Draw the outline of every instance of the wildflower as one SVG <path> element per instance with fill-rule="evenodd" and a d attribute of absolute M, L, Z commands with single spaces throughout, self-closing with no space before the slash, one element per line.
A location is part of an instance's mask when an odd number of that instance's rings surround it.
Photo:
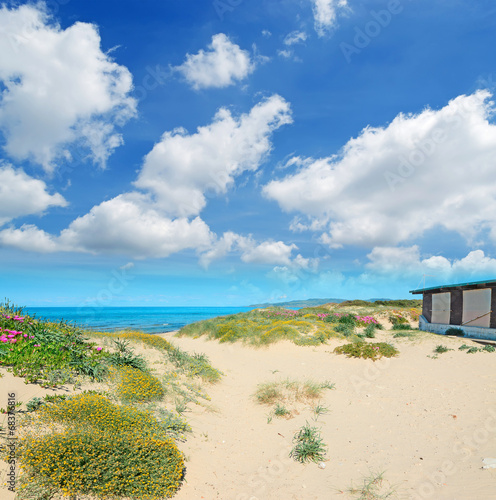
<path fill-rule="evenodd" d="M 34 347 L 41 347 L 41 345 L 39 344 L 34 344 Z"/>
<path fill-rule="evenodd" d="M 98 351 L 101 351 L 102 349 L 102 347 L 96 347 L 97 352 Z"/>

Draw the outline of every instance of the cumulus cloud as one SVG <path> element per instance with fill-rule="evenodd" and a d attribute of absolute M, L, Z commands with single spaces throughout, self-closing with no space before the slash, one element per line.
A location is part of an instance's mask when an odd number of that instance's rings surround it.
<path fill-rule="evenodd" d="M 4 224 L 18 217 L 34 214 L 41 214 L 50 207 L 60 206 L 63 207 L 67 205 L 67 201 L 59 194 L 49 194 L 46 184 L 42 181 L 34 178 L 28 175 L 21 169 L 15 169 L 9 164 L 0 162 L 0 225 Z"/>
<path fill-rule="evenodd" d="M 297 31 L 297 30 L 290 33 L 285 37 L 284 42 L 285 45 L 289 46 L 304 42 L 305 42 L 307 38 L 307 34 L 305 32 Z"/>
<path fill-rule="evenodd" d="M 436 282 L 453 282 L 467 280 L 483 279 L 496 273 L 496 259 L 486 256 L 483 250 L 475 250 L 468 253 L 465 257 L 457 259 L 451 259 L 441 256 L 433 256 L 422 258 L 418 245 L 407 247 L 376 247 L 367 256 L 369 261 L 366 265 L 367 269 L 379 275 L 387 275 L 393 279 L 397 277 L 421 276 L 425 274 L 435 278 Z"/>
<path fill-rule="evenodd" d="M 263 190 L 266 196 L 277 201 L 283 210 L 302 214 L 293 221 L 292 227 L 297 230 L 326 228 L 320 240 L 331 246 L 358 245 L 366 247 L 398 245 L 420 236 L 427 230 L 437 227 L 442 227 L 460 234 L 470 242 L 483 231 L 488 231 L 496 242 L 496 177 L 494 173 L 496 153 L 496 126 L 489 121 L 495 108 L 488 91 L 478 91 L 471 95 L 458 97 L 440 110 L 427 109 L 416 115 L 399 115 L 386 127 L 366 127 L 357 138 L 350 139 L 339 154 L 327 158 L 298 160 L 297 172 L 269 183 Z"/>
<path fill-rule="evenodd" d="M 255 171 L 271 150 L 271 134 L 280 127 L 292 121 L 289 103 L 279 96 L 275 95 L 254 106 L 249 113 L 236 117 L 228 110 L 224 108 L 218 111 L 211 124 L 199 128 L 195 134 L 189 134 L 182 128 L 164 134 L 161 140 L 145 158 L 143 166 L 135 185 L 139 188 L 154 194 L 158 205 L 169 214 L 179 216 L 190 216 L 198 214 L 206 205 L 205 192 L 224 193 L 233 182 L 235 177 L 246 171 Z"/>
<path fill-rule="evenodd" d="M 184 218 L 170 219 L 154 207 L 145 196 L 134 193 L 126 193 L 93 207 L 89 213 L 73 221 L 68 228 L 62 231 L 59 241 L 63 248 L 69 248 L 73 250 L 97 253 L 124 254 L 132 255 L 136 258 L 157 257 L 165 257 L 185 249 L 195 249 L 209 246 L 213 237 L 206 223 L 198 217 L 192 220 Z"/>
<path fill-rule="evenodd" d="M 164 134 L 162 139 L 145 158 L 142 169 L 135 184 L 141 190 L 125 193 L 92 208 L 89 213 L 76 219 L 58 235 L 49 235 L 31 226 L 0 234 L 2 244 L 19 248 L 26 248 L 30 239 L 46 251 L 70 251 L 130 255 L 136 258 L 165 257 L 183 250 L 192 249 L 203 255 L 202 260 L 207 262 L 226 254 L 235 244 L 242 258 L 247 262 L 278 264 L 289 263 L 293 246 L 278 242 L 266 242 L 257 244 L 250 238 L 226 235 L 219 239 L 210 230 L 208 226 L 198 215 L 206 203 L 204 193 L 208 190 L 223 194 L 238 175 L 247 170 L 256 170 L 271 150 L 270 138 L 273 131 L 291 120 L 289 104 L 279 96 L 273 96 L 253 107 L 249 113 L 234 118 L 226 108 L 219 111 L 210 125 L 199 128 L 196 134 L 188 134 L 182 130 Z M 45 205 L 50 201 L 52 205 L 63 201 L 57 197 L 45 199 Z"/>
<path fill-rule="evenodd" d="M 315 29 L 318 35 L 322 37 L 329 33 L 336 25 L 339 12 L 348 8 L 348 0 L 312 0 Z"/>
<path fill-rule="evenodd" d="M 122 136 L 116 132 L 115 125 L 122 125 L 136 113 L 136 101 L 128 95 L 132 88 L 132 77 L 128 69 L 116 63 L 100 49 L 100 38 L 97 28 L 91 24 L 78 22 L 64 30 L 51 19 L 44 9 L 43 4 L 23 5 L 12 10 L 4 6 L 0 8 L 0 54 L 0 83 L 5 87 L 0 96 L 0 127 L 5 139 L 5 152 L 16 160 L 30 160 L 42 165 L 47 170 L 53 170 L 56 159 L 70 157 L 70 146 L 77 146 L 98 165 L 104 167 L 108 157 L 122 142 Z"/>
<path fill-rule="evenodd" d="M 185 62 L 181 65 L 174 68 L 183 75 L 186 81 L 196 89 L 209 88 L 224 88 L 244 79 L 255 70 L 255 65 L 251 59 L 249 52 L 241 49 L 238 45 L 234 43 L 224 33 L 220 33 L 213 36 L 211 43 L 206 51 L 202 49 L 196 54 L 187 54 Z"/>
<path fill-rule="evenodd" d="M 0 232 L 0 245 L 5 246 L 42 252 L 79 252 L 99 254 L 115 254 L 130 255 L 135 258 L 162 258 L 187 249 L 204 250 L 210 247 L 215 237 L 207 225 L 199 216 L 190 221 L 186 218 L 171 219 L 156 209 L 146 196 L 136 193 L 125 193 L 92 208 L 89 213 L 76 219 L 58 235 L 49 234 L 33 225 L 25 225 L 18 229 L 8 228 Z M 129 269 L 134 264 L 130 263 L 122 268 Z"/>
<path fill-rule="evenodd" d="M 206 268 L 214 260 L 220 259 L 230 253 L 238 253 L 242 261 L 248 263 L 271 265 L 284 265 L 294 267 L 308 267 L 311 263 L 311 259 L 305 259 L 299 254 L 294 257 L 292 255 L 293 251 L 299 248 L 294 244 L 287 244 L 281 241 L 267 240 L 269 241 L 258 242 L 250 236 L 246 237 L 232 232 L 226 232 L 217 240 L 212 245 L 210 249 L 202 254 L 200 260 L 201 264 Z"/>
<path fill-rule="evenodd" d="M 25 251 L 31 251 L 41 253 L 49 253 L 62 250 L 62 248 L 60 244 L 54 236 L 39 229 L 33 225 L 23 225 L 20 229 L 8 228 L 0 231 L 0 245 L 4 247 L 11 247 Z"/>

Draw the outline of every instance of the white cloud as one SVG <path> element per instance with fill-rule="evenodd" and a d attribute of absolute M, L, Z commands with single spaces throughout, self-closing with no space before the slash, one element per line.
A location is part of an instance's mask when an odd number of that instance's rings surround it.
<path fill-rule="evenodd" d="M 195 134 L 189 134 L 181 128 L 164 134 L 161 140 L 145 158 L 143 166 L 135 185 L 154 194 L 158 205 L 169 214 L 179 216 L 189 216 L 198 214 L 206 205 L 205 192 L 224 193 L 234 181 L 234 177 L 248 170 L 255 171 L 271 150 L 270 136 L 277 129 L 285 124 L 291 123 L 290 105 L 277 94 L 253 107 L 250 112 L 234 118 L 230 111 L 224 108 L 219 110 L 211 124 L 199 128 Z"/>
<path fill-rule="evenodd" d="M 495 173 L 496 143 L 496 126 L 489 121 L 493 111 L 493 104 L 487 91 L 479 91 L 471 95 L 458 97 L 440 110 L 427 109 L 416 115 L 398 115 L 387 127 L 366 127 L 357 138 L 350 139 L 339 154 L 327 158 L 303 161 L 299 159 L 297 172 L 269 183 L 264 189 L 265 195 L 277 201 L 283 210 L 299 212 L 308 218 L 308 225 L 299 218 L 294 221 L 293 228 L 299 230 L 311 228 L 315 230 L 327 226 L 327 230 L 322 236 L 322 241 L 333 247 L 356 245 L 367 247 L 396 245 L 421 235 L 427 230 L 440 226 L 458 233 L 470 241 L 485 230 L 491 232 L 492 239 L 496 241 L 496 179 Z"/>
<path fill-rule="evenodd" d="M 273 35 L 272 34 L 269 30 L 264 29 L 263 31 L 262 29 L 262 35 L 267 38 L 269 38 Z"/>
<path fill-rule="evenodd" d="M 36 5 L 23 5 L 16 9 L 0 8 L 0 54 L 0 82 L 6 87 L 0 97 L 0 129 L 5 137 L 5 151 L 16 160 L 31 160 L 42 165 L 47 170 L 52 170 L 58 157 L 68 157 L 67 147 L 75 144 L 91 155 L 93 161 L 104 167 L 107 159 L 114 149 L 122 143 L 122 138 L 115 130 L 114 124 L 122 125 L 135 114 L 136 101 L 129 96 L 132 86 L 132 76 L 126 68 L 117 64 L 100 49 L 100 38 L 96 26 L 86 23 L 78 22 L 64 30 L 50 19 L 41 3 Z"/>
<path fill-rule="evenodd" d="M 123 194 L 92 208 L 89 213 L 73 221 L 68 228 L 61 232 L 59 241 L 63 248 L 98 253 L 122 254 L 131 255 L 136 258 L 155 257 L 166 257 L 181 250 L 208 247 L 211 243 L 213 236 L 205 222 L 198 217 L 190 221 L 185 218 L 170 219 L 155 208 L 146 197 L 135 193 Z"/>
<path fill-rule="evenodd" d="M 234 252 L 239 254 L 243 262 L 256 264 L 289 266 L 292 268 L 303 268 L 307 269 L 316 264 L 316 259 L 305 259 L 299 254 L 293 257 L 293 251 L 299 248 L 294 244 L 287 244 L 281 241 L 273 241 L 273 240 L 258 242 L 250 236 L 246 237 L 232 232 L 226 232 L 216 241 L 212 245 L 208 250 L 201 255 L 200 262 L 204 267 L 208 267 L 213 260 L 217 260 L 222 258 L 229 254 Z"/>
<path fill-rule="evenodd" d="M 431 282 L 442 283 L 481 279 L 492 277 L 496 274 L 496 259 L 486 256 L 482 250 L 475 250 L 468 253 L 465 257 L 458 259 L 449 259 L 442 256 L 434 256 L 421 258 L 419 247 L 415 245 L 410 247 L 376 247 L 367 256 L 369 261 L 366 265 L 367 269 L 379 275 L 386 275 L 393 279 L 400 277 L 421 277 L 426 274 Z"/>
<path fill-rule="evenodd" d="M 289 50 L 278 50 L 277 53 L 279 56 L 287 59 L 291 58 L 293 54 L 293 51 Z"/>
<path fill-rule="evenodd" d="M 56 238 L 33 225 L 23 225 L 20 229 L 8 228 L 0 231 L 0 246 L 7 247 L 11 247 L 25 251 L 31 251 L 41 253 L 46 253 L 60 251 L 61 247 Z"/>
<path fill-rule="evenodd" d="M 224 88 L 244 79 L 255 70 L 255 65 L 251 60 L 249 52 L 241 49 L 238 45 L 234 43 L 225 34 L 222 33 L 212 36 L 212 41 L 207 51 L 201 50 L 196 54 L 187 54 L 186 61 L 175 69 L 183 74 L 188 83 L 196 89 L 207 88 Z"/>
<path fill-rule="evenodd" d="M 171 219 L 156 209 L 146 196 L 135 193 L 125 193 L 92 208 L 89 213 L 76 219 L 58 236 L 47 233 L 31 225 L 25 225 L 18 229 L 8 228 L 0 232 L 0 245 L 9 247 L 42 252 L 78 252 L 100 254 L 116 254 L 129 255 L 137 259 L 148 258 L 163 258 L 178 252 L 189 249 L 204 251 L 212 246 L 215 236 L 199 216 L 192 220 L 184 218 Z M 134 263 L 128 263 L 120 269 L 130 269 Z"/>
<path fill-rule="evenodd" d="M 284 44 L 288 46 L 289 46 L 304 42 L 307 40 L 307 35 L 305 32 L 297 31 L 293 31 L 286 36 L 284 40 Z"/>
<path fill-rule="evenodd" d="M 298 248 L 295 244 L 288 245 L 281 241 L 266 241 L 256 245 L 249 244 L 245 246 L 241 244 L 242 252 L 241 260 L 248 263 L 265 264 L 289 264 L 291 261 L 291 255 L 292 251 Z"/>
<path fill-rule="evenodd" d="M 320 37 L 324 36 L 329 33 L 330 30 L 335 27 L 337 22 L 338 12 L 348 8 L 348 0 L 312 0 L 315 26 L 315 29 Z"/>
<path fill-rule="evenodd" d="M 145 158 L 136 186 L 144 191 L 125 193 L 92 208 L 89 213 L 76 219 L 57 236 L 47 234 L 32 225 L 0 232 L 0 244 L 23 249 L 30 248 L 30 242 L 41 251 L 67 251 L 131 255 L 136 258 L 162 258 L 183 250 L 192 249 L 203 255 L 202 259 L 205 263 L 226 254 L 235 243 L 242 258 L 248 262 L 288 263 L 293 246 L 277 242 L 257 244 L 249 238 L 226 234 L 219 241 L 201 218 L 196 217 L 206 203 L 204 193 L 209 189 L 217 193 L 225 192 L 236 176 L 247 170 L 256 170 L 271 150 L 270 136 L 274 130 L 291 121 L 289 104 L 279 96 L 274 96 L 252 107 L 251 111 L 236 118 L 227 109 L 221 109 L 210 125 L 199 128 L 196 134 L 189 135 L 183 130 L 164 134 L 162 139 Z M 42 182 L 22 178 L 25 182 L 29 181 L 32 193 L 37 187 L 42 200 L 35 208 L 39 211 L 50 205 L 62 204 L 65 200 L 59 195 L 51 196 L 44 192 L 45 186 Z M 18 179 L 7 177 L 8 184 L 19 185 Z"/>
<path fill-rule="evenodd" d="M 50 207 L 55 206 L 59 206 L 63 207 L 67 205 L 66 200 L 58 193 L 52 195 L 48 193 L 46 184 L 42 181 L 29 176 L 21 169 L 14 169 L 11 165 L 0 162 L 0 225 L 18 217 L 34 214 L 41 214 Z"/>

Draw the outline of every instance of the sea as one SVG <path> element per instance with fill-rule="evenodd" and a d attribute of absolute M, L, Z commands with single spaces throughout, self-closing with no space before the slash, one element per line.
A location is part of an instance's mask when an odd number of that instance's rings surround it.
<path fill-rule="evenodd" d="M 195 322 L 220 316 L 224 316 L 248 311 L 252 309 L 248 307 L 188 307 L 183 307 L 55 307 L 24 307 L 22 312 L 36 318 L 57 322 L 62 320 L 74 326 L 86 329 L 102 331 L 138 330 L 150 334 L 168 332 L 178 330 L 184 326 Z"/>

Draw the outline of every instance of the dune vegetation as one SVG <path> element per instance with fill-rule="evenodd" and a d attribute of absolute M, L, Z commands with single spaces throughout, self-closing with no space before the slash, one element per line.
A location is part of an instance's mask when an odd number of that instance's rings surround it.
<path fill-rule="evenodd" d="M 351 338 L 355 340 L 374 338 L 375 329 L 383 329 L 383 322 L 390 326 L 401 325 L 412 330 L 410 323 L 418 321 L 420 311 L 419 300 L 404 300 L 384 302 L 349 301 L 338 304 L 329 304 L 322 306 L 293 310 L 280 308 L 256 309 L 249 312 L 215 318 L 188 325 L 182 328 L 177 335 L 196 338 L 203 336 L 221 342 L 235 342 L 240 341 L 250 345 L 259 347 L 283 340 L 288 340 L 300 346 L 316 346 L 324 343 L 331 338 Z"/>
<path fill-rule="evenodd" d="M 204 355 L 184 352 L 162 338 L 138 332 L 105 333 L 84 331 L 61 321 L 57 323 L 37 319 L 24 314 L 23 310 L 7 302 L 0 306 L 0 366 L 16 376 L 25 378 L 25 384 L 37 384 L 47 389 L 65 388 L 63 393 L 34 398 L 24 404 L 24 409 L 7 407 L 1 411 L 17 414 L 19 437 L 16 456 L 22 467 L 19 490 L 16 498 L 28 500 L 48 499 L 59 496 L 89 495 L 98 498 L 162 499 L 172 497 L 181 485 L 186 471 L 184 457 L 178 445 L 191 430 L 178 409 L 184 409 L 189 404 L 205 405 L 210 400 L 202 385 L 219 381 L 222 374 L 212 366 Z M 156 360 L 153 367 L 147 355 L 136 353 L 136 349 L 152 351 Z"/>

